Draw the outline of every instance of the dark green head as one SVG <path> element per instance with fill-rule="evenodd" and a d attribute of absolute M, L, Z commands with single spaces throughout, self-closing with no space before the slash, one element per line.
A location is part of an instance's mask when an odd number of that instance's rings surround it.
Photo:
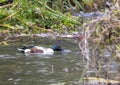
<path fill-rule="evenodd" d="M 50 48 L 53 49 L 55 51 L 63 51 L 62 47 L 57 45 L 54 45 Z"/>

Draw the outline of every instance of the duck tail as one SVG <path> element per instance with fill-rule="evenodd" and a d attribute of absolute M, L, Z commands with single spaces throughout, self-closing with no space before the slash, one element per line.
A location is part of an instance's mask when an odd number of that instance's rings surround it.
<path fill-rule="evenodd" d="M 20 48 L 17 48 L 17 50 L 23 53 L 24 53 L 25 50 Z"/>

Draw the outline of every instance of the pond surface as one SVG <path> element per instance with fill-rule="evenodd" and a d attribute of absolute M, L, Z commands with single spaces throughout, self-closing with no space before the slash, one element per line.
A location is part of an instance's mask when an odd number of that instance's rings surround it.
<path fill-rule="evenodd" d="M 0 49 L 0 85 L 79 85 L 78 82 L 80 80 L 82 73 L 82 72 L 84 69 L 84 65 L 83 58 L 80 52 L 78 45 L 72 40 L 60 40 L 62 39 L 54 40 L 45 39 L 41 38 L 43 39 L 35 40 L 28 42 L 26 41 L 18 44 L 14 44 L 6 46 L 1 46 Z M 34 45 L 40 45 L 46 47 L 50 47 L 54 44 L 56 44 L 60 45 L 66 49 L 68 49 L 72 51 L 73 52 L 62 54 L 58 52 L 53 55 L 27 55 L 27 56 L 17 51 L 17 48 L 25 44 Z M 117 72 L 115 73 L 111 75 L 115 75 L 114 76 L 118 73 Z M 118 69 L 118 65 L 114 67 Z M 113 69 L 115 68 L 110 67 Z M 118 64 L 117 61 L 116 64 Z M 115 70 L 117 71 L 117 69 Z"/>

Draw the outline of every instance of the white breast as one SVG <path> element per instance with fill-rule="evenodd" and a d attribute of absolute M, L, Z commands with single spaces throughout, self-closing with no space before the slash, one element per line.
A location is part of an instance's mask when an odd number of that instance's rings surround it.
<path fill-rule="evenodd" d="M 26 53 L 30 53 L 31 50 L 29 49 L 25 49 L 24 52 Z"/>
<path fill-rule="evenodd" d="M 52 54 L 50 55 L 54 54 L 54 51 L 50 48 L 46 48 L 43 50 L 43 54 Z"/>

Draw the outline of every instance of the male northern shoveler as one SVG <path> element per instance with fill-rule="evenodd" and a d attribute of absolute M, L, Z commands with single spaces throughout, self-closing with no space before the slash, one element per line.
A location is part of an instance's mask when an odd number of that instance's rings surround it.
<path fill-rule="evenodd" d="M 55 51 L 63 51 L 63 48 L 60 46 L 55 45 L 50 48 L 48 48 L 37 46 L 24 46 L 21 48 L 19 48 L 17 49 L 23 53 L 27 54 L 31 54 L 35 53 L 36 55 L 36 53 L 45 54 L 54 54 Z"/>

